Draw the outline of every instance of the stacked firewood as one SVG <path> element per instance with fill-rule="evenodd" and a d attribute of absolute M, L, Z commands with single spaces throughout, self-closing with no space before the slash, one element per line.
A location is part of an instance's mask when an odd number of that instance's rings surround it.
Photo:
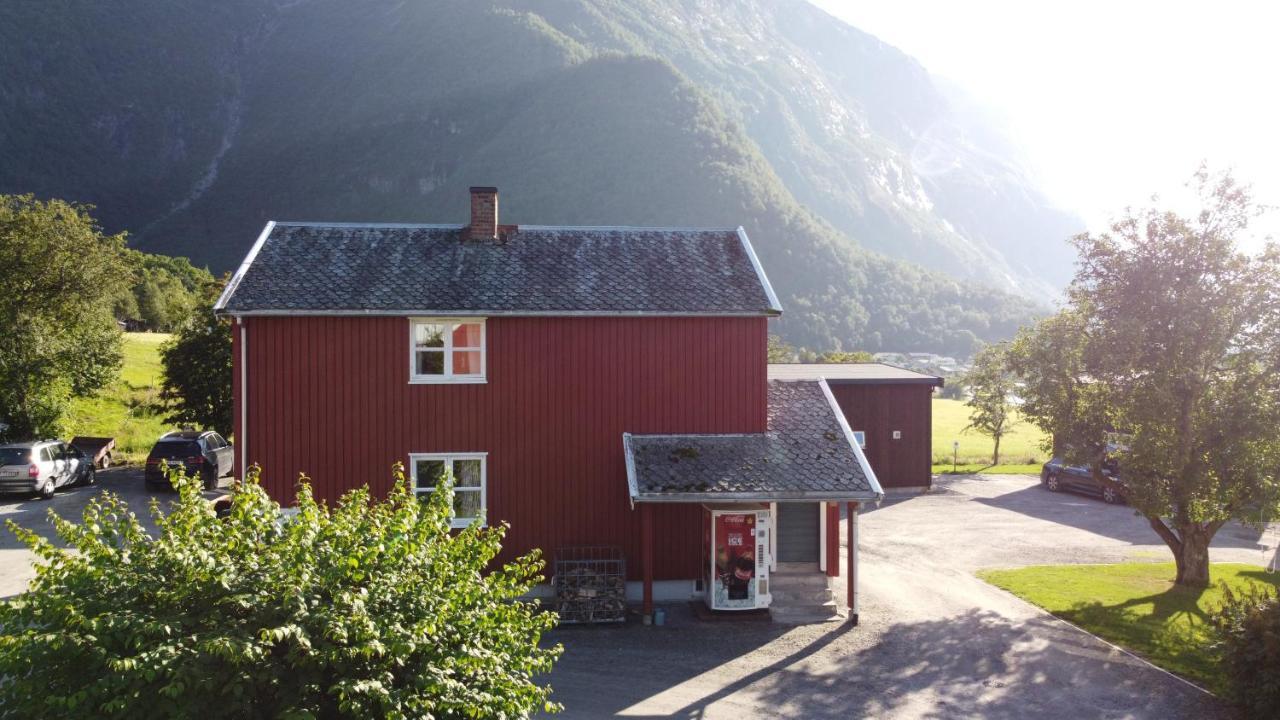
<path fill-rule="evenodd" d="M 625 620 L 626 602 L 625 564 L 619 553 L 614 557 L 582 557 L 585 553 L 575 553 L 570 549 L 557 555 L 553 585 L 556 596 L 556 608 L 562 623 L 581 623 L 616 622 Z"/>

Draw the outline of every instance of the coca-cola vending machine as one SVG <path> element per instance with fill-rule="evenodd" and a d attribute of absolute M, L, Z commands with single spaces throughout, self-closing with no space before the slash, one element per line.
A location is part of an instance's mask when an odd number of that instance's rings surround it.
<path fill-rule="evenodd" d="M 704 532 L 703 537 L 705 601 L 709 608 L 716 610 L 748 610 L 768 607 L 771 600 L 768 577 L 771 516 L 768 505 L 704 505 Z"/>

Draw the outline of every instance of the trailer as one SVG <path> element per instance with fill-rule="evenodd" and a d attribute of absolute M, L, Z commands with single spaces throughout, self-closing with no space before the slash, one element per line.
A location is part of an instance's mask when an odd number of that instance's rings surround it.
<path fill-rule="evenodd" d="M 70 444 L 92 459 L 94 467 L 104 469 L 110 467 L 116 442 L 114 437 L 101 437 L 77 436 L 71 440 Z"/>

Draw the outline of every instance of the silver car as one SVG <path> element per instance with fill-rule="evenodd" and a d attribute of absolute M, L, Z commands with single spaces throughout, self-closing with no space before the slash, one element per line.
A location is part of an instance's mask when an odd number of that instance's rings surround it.
<path fill-rule="evenodd" d="M 59 487 L 93 484 L 96 480 L 93 464 L 81 451 L 67 443 L 56 440 L 44 440 L 0 445 L 0 493 L 38 493 L 42 499 L 51 498 Z"/>

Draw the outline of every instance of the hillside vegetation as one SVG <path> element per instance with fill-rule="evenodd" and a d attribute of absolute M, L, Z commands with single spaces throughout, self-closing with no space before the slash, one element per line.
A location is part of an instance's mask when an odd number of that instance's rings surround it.
<path fill-rule="evenodd" d="M 235 267 L 267 219 L 462 222 L 469 184 L 498 184 L 504 222 L 534 224 L 745 225 L 787 310 L 776 331 L 797 345 L 820 349 L 928 349 L 966 356 L 979 341 L 1007 337 L 1039 307 L 1005 290 L 1043 296 L 1069 261 L 1063 242 L 1074 221 L 1051 209 L 990 132 L 966 132 L 969 120 L 910 58 L 800 2 L 689 4 L 675 0 L 431 2 L 178 3 L 145 0 L 127 8 L 21 3 L 0 6 L 0 59 L 16 71 L 0 77 L 0 142 L 0 192 L 19 189 L 95 202 L 106 227 L 130 230 L 136 247 L 189 257 L 219 272 Z M 948 276 L 890 256 L 945 269 Z"/>

